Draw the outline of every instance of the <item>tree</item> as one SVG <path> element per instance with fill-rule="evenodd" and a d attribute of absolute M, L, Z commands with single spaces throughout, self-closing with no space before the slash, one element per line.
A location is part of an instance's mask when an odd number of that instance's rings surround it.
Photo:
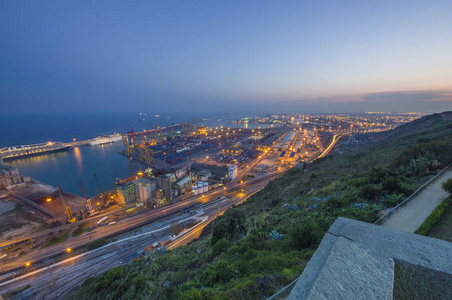
<path fill-rule="evenodd" d="M 213 246 L 219 239 L 225 238 L 231 241 L 238 238 L 240 234 L 245 232 L 246 226 L 245 228 L 246 217 L 241 209 L 234 208 L 228 210 L 223 216 L 219 217 L 217 221 L 213 230 L 211 242 Z"/>
<path fill-rule="evenodd" d="M 442 183 L 442 186 L 443 190 L 447 192 L 452 195 L 452 177 L 448 179 Z"/>

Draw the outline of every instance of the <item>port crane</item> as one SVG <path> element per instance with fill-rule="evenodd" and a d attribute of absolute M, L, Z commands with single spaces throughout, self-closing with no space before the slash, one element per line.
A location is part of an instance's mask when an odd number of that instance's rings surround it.
<path fill-rule="evenodd" d="M 65 200 L 62 192 L 58 184 L 56 186 L 58 190 L 59 196 L 66 211 L 67 217 L 68 217 L 68 221 L 69 223 L 73 223 L 77 220 L 76 219 L 72 214 L 72 212 L 70 208 L 67 204 Z"/>

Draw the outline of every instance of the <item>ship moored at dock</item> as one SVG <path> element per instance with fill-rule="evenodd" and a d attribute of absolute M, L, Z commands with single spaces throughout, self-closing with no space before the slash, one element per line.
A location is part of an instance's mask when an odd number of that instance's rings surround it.
<path fill-rule="evenodd" d="M 70 148 L 70 145 L 65 144 L 60 142 L 48 142 L 44 143 L 29 145 L 13 146 L 0 149 L 0 156 L 4 161 L 16 159 L 31 156 L 41 155 L 54 152 L 64 151 Z"/>
<path fill-rule="evenodd" d="M 106 144 L 109 143 L 113 143 L 118 141 L 122 141 L 122 135 L 118 134 L 115 134 L 111 135 L 105 135 L 97 137 L 87 142 L 91 146 Z"/>

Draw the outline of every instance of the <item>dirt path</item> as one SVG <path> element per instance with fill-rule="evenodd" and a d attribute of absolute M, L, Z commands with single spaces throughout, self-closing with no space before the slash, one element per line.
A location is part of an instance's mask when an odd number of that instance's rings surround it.
<path fill-rule="evenodd" d="M 441 187 L 442 182 L 452 177 L 452 169 L 449 169 L 440 176 L 437 180 L 427 187 L 419 194 L 411 200 L 408 204 L 403 207 L 382 224 L 382 226 L 412 233 L 418 229 L 419 227 L 431 213 L 448 195 Z"/>

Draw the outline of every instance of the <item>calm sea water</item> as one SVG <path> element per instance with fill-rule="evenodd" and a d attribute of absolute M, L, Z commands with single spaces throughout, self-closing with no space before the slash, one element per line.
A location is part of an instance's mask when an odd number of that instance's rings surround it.
<path fill-rule="evenodd" d="M 52 141 L 69 142 L 73 139 L 82 140 L 90 139 L 103 134 L 111 134 L 115 132 L 124 133 L 130 131 L 133 126 L 135 131 L 154 128 L 158 126 L 162 127 L 183 122 L 192 122 L 196 119 L 200 123 L 210 127 L 220 126 L 231 127 L 239 127 L 232 122 L 250 114 L 231 114 L 227 115 L 213 114 L 188 114 L 184 113 L 162 114 L 158 117 L 136 113 L 113 113 L 107 114 L 79 113 L 77 114 L 42 114 L 0 115 L 0 148 L 16 145 L 22 145 Z M 80 179 L 88 198 L 100 193 L 93 174 L 97 173 L 102 190 L 113 188 L 116 169 L 120 178 L 127 178 L 146 168 L 144 165 L 131 161 L 117 152 L 124 150 L 123 142 L 118 142 L 113 144 L 98 146 L 91 146 L 71 148 L 67 151 L 10 161 L 6 163 L 14 167 L 18 167 L 22 174 L 29 174 L 31 177 L 51 185 L 59 184 L 65 190 L 78 195 L 83 196 L 78 180 Z M 250 124 L 248 128 L 256 128 L 255 124 Z"/>

